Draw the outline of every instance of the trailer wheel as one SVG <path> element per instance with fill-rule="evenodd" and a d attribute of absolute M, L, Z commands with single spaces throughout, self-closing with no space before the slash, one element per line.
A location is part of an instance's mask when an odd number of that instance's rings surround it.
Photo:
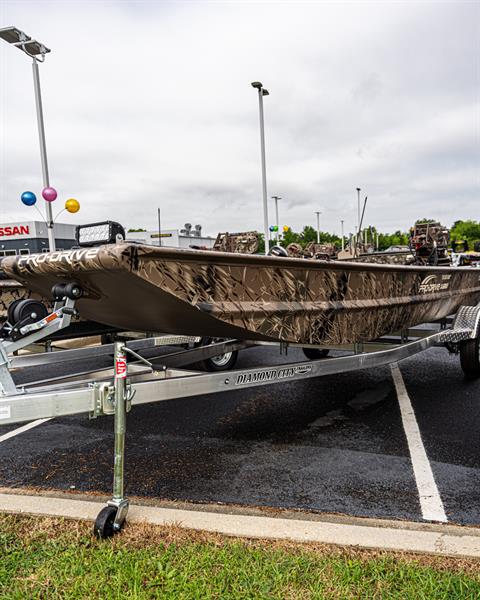
<path fill-rule="evenodd" d="M 238 351 L 232 351 L 213 357 L 198 362 L 199 368 L 210 372 L 216 372 L 230 370 L 235 364 L 238 357 Z M 222 341 L 220 338 L 202 338 L 202 339 L 199 345 L 203 346 Z"/>
<path fill-rule="evenodd" d="M 329 353 L 328 349 L 306 348 L 302 348 L 304 355 L 310 360 L 315 360 L 327 357 Z"/>
<path fill-rule="evenodd" d="M 97 538 L 102 539 L 106 539 L 112 537 L 116 531 L 114 527 L 114 523 L 117 511 L 117 508 L 113 506 L 106 506 L 101 510 L 96 519 L 94 526 L 94 534 Z"/>
<path fill-rule="evenodd" d="M 460 362 L 462 369 L 467 377 L 472 378 L 480 377 L 480 341 L 478 337 L 474 339 L 471 339 L 461 342 L 460 347 Z"/>

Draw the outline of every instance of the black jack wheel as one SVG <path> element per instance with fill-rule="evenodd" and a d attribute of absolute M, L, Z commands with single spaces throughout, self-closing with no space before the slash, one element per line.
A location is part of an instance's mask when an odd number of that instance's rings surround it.
<path fill-rule="evenodd" d="M 310 360 L 315 360 L 327 357 L 329 353 L 328 349 L 306 348 L 302 348 L 304 355 Z"/>
<path fill-rule="evenodd" d="M 464 341 L 460 343 L 460 363 L 466 377 L 471 378 L 476 378 L 480 376 L 480 342 L 479 338 L 475 338 Z"/>
<path fill-rule="evenodd" d="M 114 527 L 114 523 L 117 512 L 117 508 L 113 506 L 105 506 L 99 513 L 96 519 L 94 526 L 94 535 L 99 539 L 107 539 L 111 537 L 118 531 Z"/>

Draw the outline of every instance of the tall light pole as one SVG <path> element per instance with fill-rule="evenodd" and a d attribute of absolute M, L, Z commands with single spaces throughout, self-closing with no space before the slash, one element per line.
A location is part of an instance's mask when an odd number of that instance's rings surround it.
<path fill-rule="evenodd" d="M 269 95 L 268 90 L 264 88 L 262 82 L 252 82 L 251 86 L 258 90 L 259 108 L 260 137 L 261 153 L 262 184 L 263 202 L 264 222 L 265 254 L 267 255 L 269 251 L 269 234 L 268 215 L 267 194 L 266 171 L 265 146 L 264 120 L 263 101 L 263 97 Z"/>
<path fill-rule="evenodd" d="M 276 223 L 277 229 L 276 233 L 276 237 L 277 245 L 279 242 L 279 221 L 278 204 L 278 200 L 280 200 L 282 198 L 277 196 L 272 196 L 272 200 L 273 198 L 275 201 L 275 205 Z"/>
<path fill-rule="evenodd" d="M 344 237 L 344 220 L 341 220 L 341 242 L 342 252 L 345 248 Z"/>
<path fill-rule="evenodd" d="M 317 217 L 317 242 L 319 245 L 320 241 L 320 214 L 323 214 L 319 211 L 315 211 L 315 213 Z"/>
<path fill-rule="evenodd" d="M 159 207 L 157 208 L 158 224 L 158 230 L 159 242 L 159 246 L 162 246 L 161 224 L 161 211 Z"/>
<path fill-rule="evenodd" d="M 51 51 L 43 44 L 33 39 L 17 28 L 11 26 L 0 29 L 0 38 L 20 49 L 32 59 L 33 76 L 38 130 L 39 135 L 40 151 L 44 190 L 50 187 L 45 135 L 42 101 L 38 65 L 39 62 L 44 62 L 46 54 Z M 53 225 L 53 218 L 51 201 L 45 199 L 46 207 L 46 215 L 47 231 L 50 251 L 55 251 L 55 241 Z"/>
<path fill-rule="evenodd" d="M 360 236 L 361 238 L 360 231 L 360 223 L 361 219 L 360 208 L 360 194 L 361 188 L 358 187 L 356 188 L 357 192 L 357 201 L 358 215 L 358 219 L 357 223 L 358 227 L 357 228 L 358 233 Z"/>

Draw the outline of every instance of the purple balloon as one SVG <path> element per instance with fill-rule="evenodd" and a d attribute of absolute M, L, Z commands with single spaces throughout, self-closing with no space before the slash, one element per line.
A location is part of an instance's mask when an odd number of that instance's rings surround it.
<path fill-rule="evenodd" d="M 42 190 L 42 196 L 46 202 L 53 202 L 57 197 L 57 192 L 54 188 L 50 187 L 47 187 Z"/>

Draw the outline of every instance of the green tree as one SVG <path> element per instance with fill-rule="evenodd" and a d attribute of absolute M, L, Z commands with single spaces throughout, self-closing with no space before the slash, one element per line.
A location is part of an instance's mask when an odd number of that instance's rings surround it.
<path fill-rule="evenodd" d="M 452 240 L 466 240 L 470 243 L 480 240 L 480 223 L 476 221 L 472 220 L 464 220 L 466 221 L 459 220 L 454 223 L 452 228 L 450 234 Z"/>
<path fill-rule="evenodd" d="M 317 240 L 317 231 L 311 226 L 308 225 L 303 228 L 303 230 L 301 234 L 301 243 L 303 247 L 308 243 L 311 242 L 316 242 Z"/>
<path fill-rule="evenodd" d="M 285 231 L 283 233 L 281 244 L 285 247 L 289 245 L 291 243 L 302 243 L 301 237 L 298 233 L 294 233 L 290 227 L 287 227 L 289 228 Z"/>
<path fill-rule="evenodd" d="M 408 245 L 409 241 L 409 235 L 405 232 L 397 231 L 393 234 L 389 234 L 379 233 L 379 238 L 378 250 L 385 250 L 391 246 L 402 245 Z"/>
<path fill-rule="evenodd" d="M 417 224 L 420 223 L 435 223 L 439 221 L 437 219 L 423 218 L 421 219 L 417 219 L 415 223 Z"/>
<path fill-rule="evenodd" d="M 265 239 L 263 234 L 259 233 L 259 244 L 257 252 L 259 254 L 264 254 L 265 252 Z"/>

